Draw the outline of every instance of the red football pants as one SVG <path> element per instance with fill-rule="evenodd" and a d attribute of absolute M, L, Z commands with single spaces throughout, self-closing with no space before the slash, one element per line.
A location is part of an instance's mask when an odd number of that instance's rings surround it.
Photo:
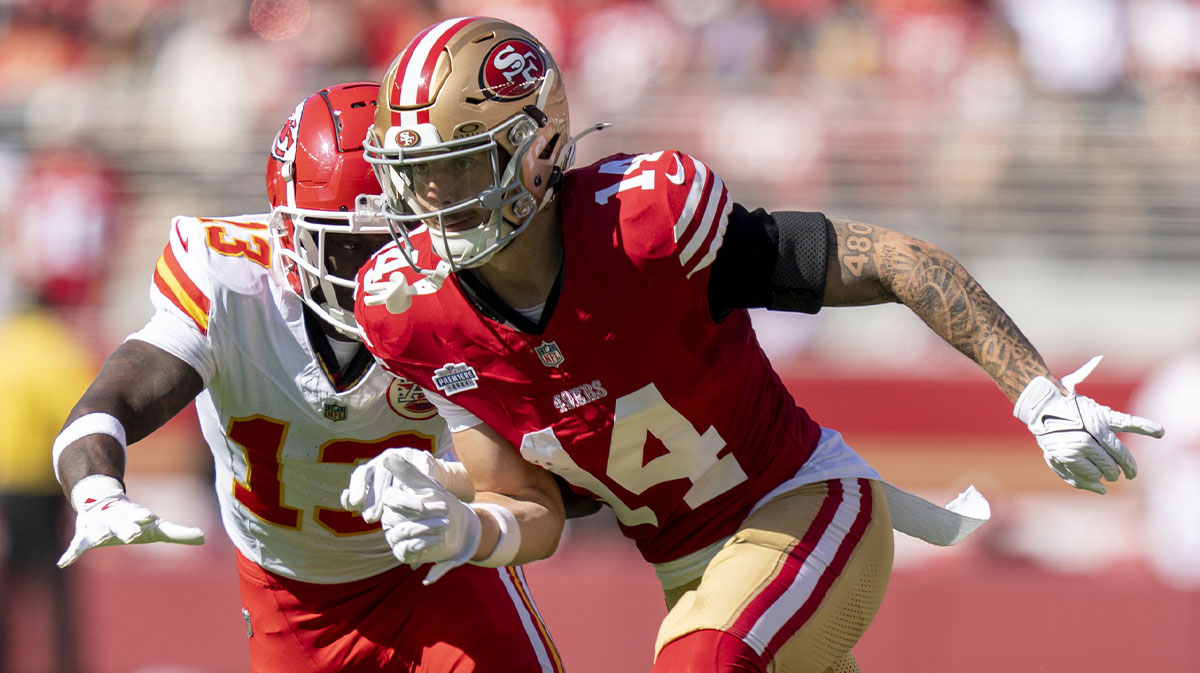
<path fill-rule="evenodd" d="M 520 568 L 489 568 L 467 565 L 457 568 L 430 586 L 421 585 L 427 568 L 412 571 L 406 565 L 364 580 L 332 585 L 307 583 L 285 578 L 265 570 L 239 553 L 237 557 L 243 606 L 247 613 L 252 673 L 502 673 L 562 673 L 562 664 L 528 591 Z"/>

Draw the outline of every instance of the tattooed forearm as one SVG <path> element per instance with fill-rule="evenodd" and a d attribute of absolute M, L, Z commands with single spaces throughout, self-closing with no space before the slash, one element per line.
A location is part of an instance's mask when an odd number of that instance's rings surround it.
<path fill-rule="evenodd" d="M 1015 400 L 1031 378 L 1041 375 L 1053 379 L 1040 355 L 1005 312 L 955 259 L 939 247 L 899 233 L 856 222 L 834 221 L 833 230 L 837 238 L 837 268 L 841 305 L 846 305 L 893 301 L 905 304 L 948 343 L 980 365 L 1011 400 Z"/>

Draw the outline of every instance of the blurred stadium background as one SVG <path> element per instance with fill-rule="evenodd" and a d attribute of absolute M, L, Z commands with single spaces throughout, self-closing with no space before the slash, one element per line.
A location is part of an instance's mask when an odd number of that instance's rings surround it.
<path fill-rule="evenodd" d="M 229 215 L 265 210 L 262 170 L 273 133 L 303 95 L 338 81 L 376 78 L 413 33 L 434 20 L 483 13 L 513 20 L 543 38 L 566 71 L 575 129 L 600 120 L 615 125 L 581 144 L 581 163 L 615 152 L 676 148 L 694 153 L 722 175 L 740 203 L 772 209 L 810 209 L 896 228 L 936 241 L 958 257 L 1013 316 L 1060 376 L 1099 352 L 1108 357 L 1082 390 L 1113 407 L 1135 406 L 1168 426 L 1160 443 L 1134 442 L 1142 474 L 1102 498 L 1066 487 L 1051 474 L 1005 399 L 966 359 L 946 347 L 902 307 L 829 310 L 819 317 L 757 314 L 759 334 L 803 406 L 843 434 L 894 483 L 943 502 L 972 482 L 992 500 L 994 520 L 958 548 L 930 548 L 898 535 L 896 569 L 883 610 L 857 650 L 864 671 L 1196 671 L 1200 657 L 1200 420 L 1197 378 L 1179 373 L 1200 339 L 1200 0 L 497 0 L 0 0 L 0 316 L 35 291 L 54 297 L 95 364 L 150 314 L 146 288 L 172 214 Z M 167 518 L 206 528 L 206 547 L 109 549 L 88 554 L 68 573 L 84 673 L 233 673 L 247 668 L 232 549 L 222 534 L 196 421 L 187 414 L 129 451 L 129 492 Z M 528 567 L 529 577 L 571 672 L 647 670 L 662 603 L 652 572 L 603 515 L 573 523 L 557 557 Z M 13 586 L 4 672 L 50 671 L 46 598 L 34 586 Z M 0 407 L 24 393 L 0 389 Z"/>

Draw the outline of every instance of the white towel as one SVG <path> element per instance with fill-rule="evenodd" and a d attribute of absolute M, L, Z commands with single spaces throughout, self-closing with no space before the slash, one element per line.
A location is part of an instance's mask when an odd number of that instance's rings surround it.
<path fill-rule="evenodd" d="M 946 546 L 957 544 L 991 518 L 990 505 L 984 497 L 972 484 L 943 508 L 883 481 L 894 529 L 935 545 Z"/>

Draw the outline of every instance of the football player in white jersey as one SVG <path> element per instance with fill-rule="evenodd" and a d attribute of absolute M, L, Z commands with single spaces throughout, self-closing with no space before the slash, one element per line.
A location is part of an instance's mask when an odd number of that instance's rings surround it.
<path fill-rule="evenodd" d="M 425 569 L 413 570 L 396 559 L 380 527 L 342 505 L 341 494 L 356 467 L 392 447 L 410 447 L 440 454 L 449 447 L 444 423 L 414 385 L 382 371 L 358 340 L 352 311 L 354 273 L 365 259 L 390 239 L 385 225 L 354 216 L 356 196 L 380 193 L 371 169 L 362 158 L 362 141 L 373 118 L 378 84 L 359 82 L 329 87 L 301 101 L 276 137 L 267 166 L 267 189 L 273 213 L 225 218 L 175 217 L 151 284 L 154 317 L 113 352 L 69 417 L 52 450 L 56 472 L 77 514 L 75 535 L 58 565 L 67 566 L 92 547 L 153 542 L 203 543 L 202 531 L 163 520 L 125 495 L 125 446 L 150 434 L 195 399 L 202 429 L 215 461 L 215 484 L 224 526 L 236 549 L 244 612 L 229 619 L 246 619 L 253 672 L 347 671 L 496 672 L 561 671 L 560 659 L 533 604 L 519 569 L 468 566 L 424 587 Z M 472 489 L 457 467 L 427 456 L 426 468 L 468 500 Z M 350 505 L 369 514 L 375 501 L 369 470 L 362 469 Z"/>

